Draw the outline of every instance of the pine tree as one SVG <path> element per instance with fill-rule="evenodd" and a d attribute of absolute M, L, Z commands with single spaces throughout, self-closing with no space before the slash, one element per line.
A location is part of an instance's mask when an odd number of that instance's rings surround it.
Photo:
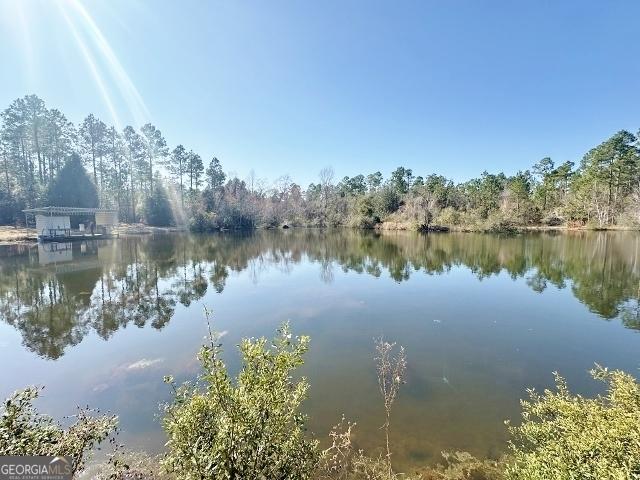
<path fill-rule="evenodd" d="M 49 204 L 55 206 L 75 207 L 94 208 L 99 206 L 98 194 L 95 186 L 83 166 L 79 156 L 76 154 L 72 154 L 57 175 L 50 187 L 47 196 Z"/>
<path fill-rule="evenodd" d="M 102 180 L 98 181 L 98 168 L 101 166 L 107 127 L 102 121 L 96 118 L 93 114 L 89 114 L 82 123 L 79 130 L 79 136 L 81 141 L 81 145 L 85 154 L 87 163 L 89 163 L 92 169 L 94 182 L 96 186 L 101 186 Z"/>
<path fill-rule="evenodd" d="M 221 188 L 224 184 L 226 177 L 222 169 L 220 161 L 215 157 L 213 157 L 206 171 L 207 182 L 209 187 L 212 189 L 216 189 Z"/>
<path fill-rule="evenodd" d="M 157 160 L 161 163 L 168 154 L 168 149 L 164 138 L 160 130 L 153 125 L 149 123 L 144 125 L 141 129 L 142 138 L 149 169 L 148 171 L 149 187 L 150 192 L 153 193 L 153 188 L 154 174 L 153 167 Z"/>

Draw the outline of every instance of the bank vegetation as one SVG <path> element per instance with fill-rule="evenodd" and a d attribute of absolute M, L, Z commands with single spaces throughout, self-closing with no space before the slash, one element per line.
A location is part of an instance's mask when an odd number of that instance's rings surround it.
<path fill-rule="evenodd" d="M 530 169 L 509 173 L 483 171 L 479 177 L 462 182 L 455 182 L 437 173 L 417 171 L 404 166 L 397 167 L 387 178 L 379 171 L 338 178 L 330 166 L 321 170 L 316 181 L 304 187 L 285 174 L 270 183 L 251 173 L 245 178 L 225 173 L 222 162 L 211 152 L 205 157 L 181 144 L 170 147 L 161 131 L 151 124 L 119 130 L 90 114 L 77 127 L 57 108 L 48 108 L 37 95 L 28 95 L 12 102 L 1 114 L 0 137 L 0 224 L 11 225 L 22 222 L 21 210 L 51 203 L 73 206 L 117 208 L 122 221 L 129 223 L 143 222 L 156 226 L 183 225 L 197 231 L 288 226 L 345 226 L 349 227 L 423 230 L 447 228 L 451 229 L 502 232 L 524 227 L 635 228 L 640 227 L 640 141 L 637 135 L 623 129 L 588 151 L 580 158 L 558 161 L 547 157 L 536 162 Z M 81 162 L 95 191 L 78 192 L 78 185 L 87 185 L 76 170 Z"/>

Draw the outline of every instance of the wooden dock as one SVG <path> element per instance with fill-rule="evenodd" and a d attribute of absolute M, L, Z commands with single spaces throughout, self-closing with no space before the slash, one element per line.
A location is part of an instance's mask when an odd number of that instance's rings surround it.
<path fill-rule="evenodd" d="M 30 217 L 35 217 L 36 231 L 39 242 L 56 242 L 60 243 L 113 238 L 112 234 L 118 223 L 118 211 L 113 209 L 57 206 L 49 206 L 22 210 L 25 214 L 25 222 L 28 226 Z M 74 223 L 78 228 L 72 228 L 71 216 L 78 218 Z M 89 229 L 84 228 L 88 223 Z"/>
<path fill-rule="evenodd" d="M 53 235 L 41 235 L 37 237 L 39 241 L 48 243 L 55 242 L 61 243 L 78 241 L 89 240 L 98 240 L 114 238 L 114 236 L 110 234 L 94 233 L 96 234 L 84 233 L 73 233 L 75 234 Z"/>

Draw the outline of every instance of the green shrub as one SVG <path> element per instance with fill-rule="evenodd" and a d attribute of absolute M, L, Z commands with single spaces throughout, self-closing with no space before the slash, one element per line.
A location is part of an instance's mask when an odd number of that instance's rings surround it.
<path fill-rule="evenodd" d="M 245 365 L 235 379 L 231 378 L 221 358 L 221 348 L 216 337 L 212 336 L 210 345 L 202 347 L 198 355 L 203 368 L 200 385 L 185 385 L 177 388 L 170 377 L 165 380 L 174 387 L 175 399 L 166 408 L 163 425 L 168 437 L 167 447 L 168 452 L 163 462 L 164 467 L 180 479 L 305 479 L 310 477 L 317 464 L 319 454 L 316 441 L 305 438 L 305 416 L 298 411 L 307 393 L 308 383 L 303 379 L 295 381 L 292 377 L 294 370 L 303 364 L 303 355 L 308 350 L 309 337 L 292 337 L 286 324 L 269 347 L 265 338 L 254 340 L 243 339 L 239 348 Z"/>
<path fill-rule="evenodd" d="M 484 231 L 490 233 L 509 234 L 513 234 L 517 233 L 517 229 L 513 221 L 505 218 L 499 213 L 493 213 L 489 215 L 484 224 Z"/>
<path fill-rule="evenodd" d="M 571 394 L 564 379 L 556 374 L 556 391 L 545 390 L 542 396 L 530 389 L 530 401 L 522 401 L 522 426 L 509 428 L 515 439 L 511 444 L 514 461 L 507 471 L 507 478 L 515 480 L 564 480 L 583 479 L 604 480 L 640 479 L 640 386 L 632 376 L 621 371 L 610 371 L 597 365 L 591 372 L 593 378 L 603 382 L 607 388 L 606 393 L 595 398 L 587 398 Z"/>
<path fill-rule="evenodd" d="M 73 467 L 73 472 L 81 470 L 84 466 L 84 462 L 93 448 L 108 437 L 115 429 L 117 425 L 117 416 L 92 416 L 90 410 L 80 410 L 76 416 L 76 421 L 66 430 L 47 416 L 38 413 L 33 406 L 33 401 L 39 397 L 40 389 L 33 387 L 29 387 L 23 390 L 15 392 L 11 397 L 5 401 L 0 417 L 0 455 L 29 455 L 68 456 L 72 457 Z"/>
<path fill-rule="evenodd" d="M 189 229 L 193 232 L 209 232 L 214 231 L 219 229 L 219 226 L 217 224 L 217 218 L 215 214 L 210 212 L 207 212 L 201 209 L 194 211 L 190 217 L 189 222 Z"/>
<path fill-rule="evenodd" d="M 352 228 L 370 230 L 375 228 L 378 222 L 375 221 L 375 219 L 357 214 L 349 218 L 347 225 Z"/>
<path fill-rule="evenodd" d="M 439 212 L 434 221 L 437 225 L 455 226 L 460 225 L 461 221 L 461 217 L 460 212 L 451 207 L 446 207 Z"/>
<path fill-rule="evenodd" d="M 563 218 L 552 213 L 542 218 L 541 222 L 543 225 L 556 227 L 565 224 L 565 222 Z"/>
<path fill-rule="evenodd" d="M 385 215 L 392 213 L 398 210 L 402 203 L 400 195 L 392 188 L 387 186 L 383 188 L 378 192 L 375 200 L 376 206 L 376 210 L 381 218 Z"/>
<path fill-rule="evenodd" d="M 376 213 L 376 207 L 374 199 L 372 196 L 364 196 L 358 198 L 355 202 L 352 215 L 351 216 L 348 223 L 351 227 L 355 228 L 370 229 L 374 228 L 376 224 L 380 223 L 380 219 Z"/>

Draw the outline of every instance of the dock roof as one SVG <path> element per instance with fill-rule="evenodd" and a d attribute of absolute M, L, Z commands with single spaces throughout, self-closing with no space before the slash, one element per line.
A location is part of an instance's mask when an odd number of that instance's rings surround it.
<path fill-rule="evenodd" d="M 113 209 L 99 208 L 90 208 L 68 207 L 46 206 L 48 207 L 42 207 L 22 210 L 25 213 L 47 215 L 70 215 L 68 216 L 77 215 L 89 215 L 99 213 L 117 213 L 117 210 Z"/>

